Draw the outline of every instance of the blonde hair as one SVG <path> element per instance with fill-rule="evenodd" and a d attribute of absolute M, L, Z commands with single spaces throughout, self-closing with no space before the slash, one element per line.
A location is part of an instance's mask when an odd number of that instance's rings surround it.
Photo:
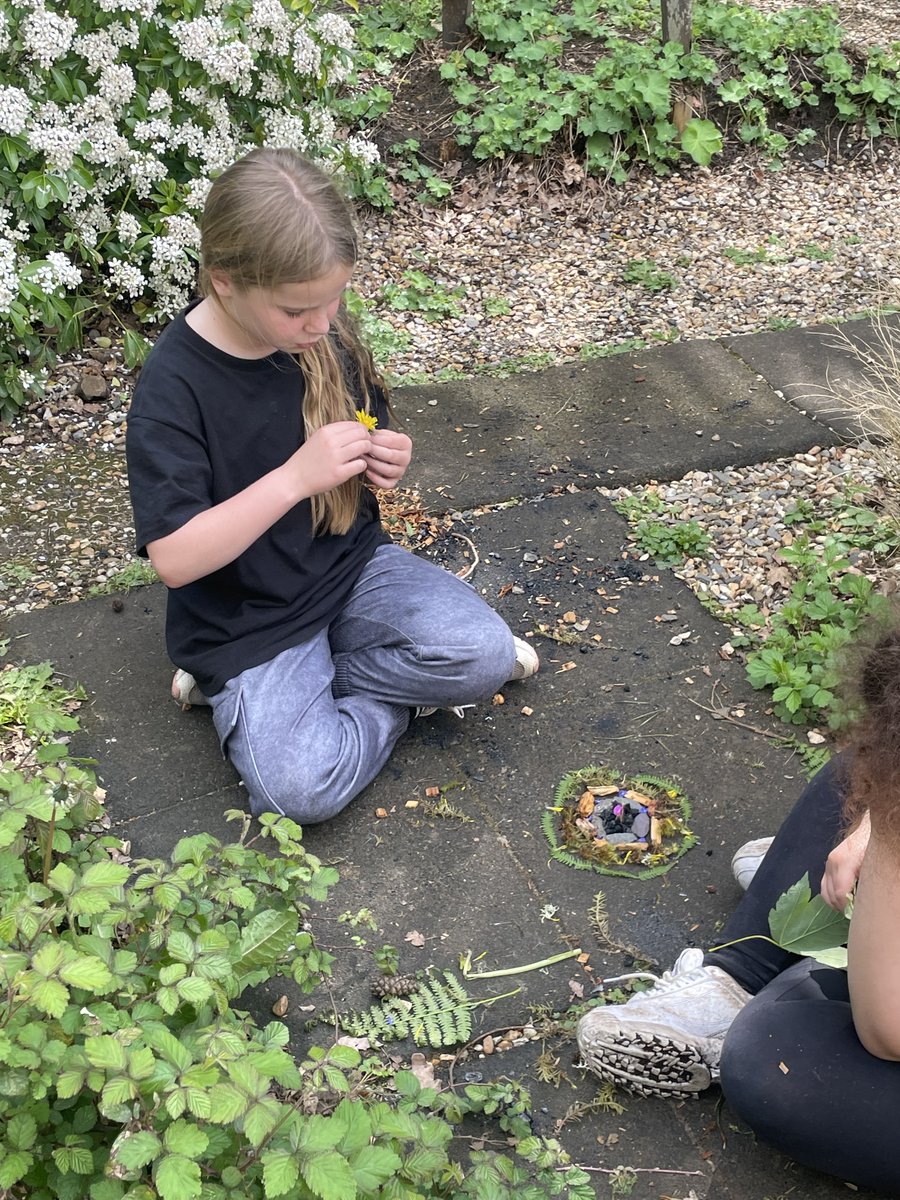
<path fill-rule="evenodd" d="M 254 150 L 226 170 L 211 186 L 201 221 L 201 258 L 199 284 L 201 294 L 221 303 L 211 283 L 211 272 L 222 272 L 237 290 L 269 289 L 290 283 L 304 283 L 321 278 L 337 268 L 353 268 L 358 256 L 358 243 L 351 207 L 327 174 L 290 148 L 263 148 Z M 325 424 L 354 418 L 360 394 L 366 411 L 370 411 L 372 386 L 385 390 L 385 383 L 342 300 L 329 334 L 297 358 L 305 379 L 302 414 L 306 437 Z M 311 498 L 314 534 L 346 534 L 357 518 L 363 489 L 362 476 L 356 476 L 328 492 Z"/>

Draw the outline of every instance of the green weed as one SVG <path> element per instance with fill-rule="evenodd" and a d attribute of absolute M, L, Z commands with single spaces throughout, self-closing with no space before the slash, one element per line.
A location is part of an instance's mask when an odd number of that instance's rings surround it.
<path fill-rule="evenodd" d="M 89 595 L 94 596 L 130 591 L 134 587 L 143 586 L 159 582 L 159 576 L 148 560 L 138 558 L 130 562 L 124 567 L 102 583 L 96 584 L 89 589 Z"/>
<path fill-rule="evenodd" d="M 676 279 L 669 273 L 660 269 L 652 260 L 637 259 L 630 261 L 623 272 L 622 278 L 625 283 L 637 283 L 648 291 L 655 292 L 671 289 L 676 286 Z"/>

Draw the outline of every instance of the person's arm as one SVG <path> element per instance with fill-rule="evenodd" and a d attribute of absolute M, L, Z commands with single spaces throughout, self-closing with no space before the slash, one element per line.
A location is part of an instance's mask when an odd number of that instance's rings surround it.
<path fill-rule="evenodd" d="M 147 554 L 164 584 L 173 588 L 184 586 L 232 562 L 278 520 L 301 501 L 329 490 L 368 469 L 372 437 L 359 421 L 342 421 L 321 427 L 281 466 L 263 476 L 245 489 L 221 503 L 199 513 L 174 532 L 147 544 Z"/>
<path fill-rule="evenodd" d="M 852 1016 L 860 1041 L 870 1053 L 879 1058 L 900 1061 L 900 877 L 897 847 L 875 827 L 869 840 L 858 881 L 849 938 L 849 984 Z"/>

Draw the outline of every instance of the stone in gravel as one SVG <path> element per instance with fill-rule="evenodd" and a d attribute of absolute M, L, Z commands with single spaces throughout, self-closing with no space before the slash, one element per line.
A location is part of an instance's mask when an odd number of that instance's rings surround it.
<path fill-rule="evenodd" d="M 108 383 L 101 375 L 86 371 L 82 374 L 78 384 L 78 395 L 86 401 L 93 401 L 107 398 L 109 391 Z"/>

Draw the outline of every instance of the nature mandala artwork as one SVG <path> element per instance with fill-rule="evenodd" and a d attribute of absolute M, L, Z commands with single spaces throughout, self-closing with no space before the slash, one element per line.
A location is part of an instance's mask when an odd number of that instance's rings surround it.
<path fill-rule="evenodd" d="M 688 826 L 692 810 L 689 800 L 674 781 L 650 775 L 626 776 L 609 768 L 590 766 L 566 774 L 557 788 L 554 805 L 545 811 L 542 822 L 553 858 L 577 869 L 592 869 L 605 874 L 648 878 L 665 872 L 697 841 Z"/>

